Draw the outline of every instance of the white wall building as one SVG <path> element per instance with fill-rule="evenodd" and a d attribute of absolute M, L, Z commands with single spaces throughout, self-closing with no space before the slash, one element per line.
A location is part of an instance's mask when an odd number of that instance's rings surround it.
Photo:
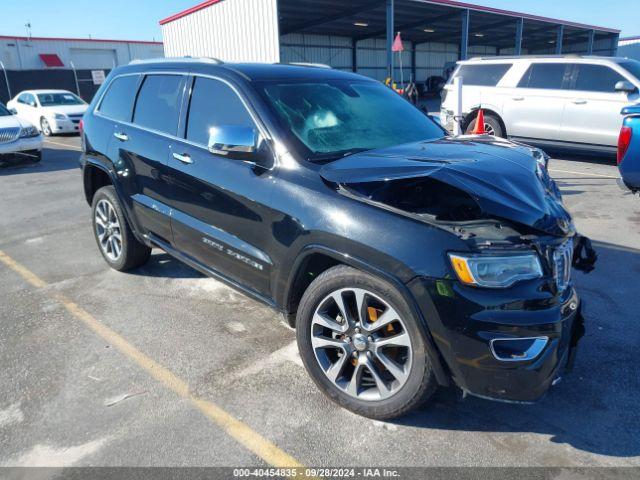
<path fill-rule="evenodd" d="M 24 70 L 54 68 L 71 68 L 72 64 L 78 69 L 111 69 L 115 66 L 126 64 L 132 60 L 159 57 L 165 56 L 162 42 L 109 40 L 61 38 L 30 37 L 0 36 L 0 59 L 7 70 Z"/>

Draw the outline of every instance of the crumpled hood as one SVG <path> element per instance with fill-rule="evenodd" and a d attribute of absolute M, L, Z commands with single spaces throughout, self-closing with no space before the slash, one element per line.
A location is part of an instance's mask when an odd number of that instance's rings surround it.
<path fill-rule="evenodd" d="M 485 215 L 511 220 L 551 234 L 561 236 L 572 235 L 575 231 L 570 215 L 563 206 L 561 197 L 555 184 L 533 156 L 530 148 L 501 139 L 487 136 L 469 136 L 414 143 L 354 154 L 321 167 L 320 175 L 326 180 L 338 184 L 352 184 L 423 177 L 429 177 L 457 188 L 469 194 L 478 204 Z"/>

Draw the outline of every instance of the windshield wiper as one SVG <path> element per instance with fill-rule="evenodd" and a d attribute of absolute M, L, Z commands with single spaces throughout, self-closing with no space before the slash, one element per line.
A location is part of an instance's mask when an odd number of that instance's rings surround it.
<path fill-rule="evenodd" d="M 309 158 L 309 161 L 319 163 L 329 162 L 337 160 L 359 153 L 366 151 L 373 150 L 372 148 L 356 148 L 352 149 L 342 150 L 341 151 L 325 153 L 314 155 Z"/>

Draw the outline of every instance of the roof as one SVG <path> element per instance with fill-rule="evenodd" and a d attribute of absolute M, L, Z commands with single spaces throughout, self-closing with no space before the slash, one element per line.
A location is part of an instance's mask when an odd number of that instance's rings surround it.
<path fill-rule="evenodd" d="M 126 44 L 140 44 L 163 45 L 163 42 L 150 41 L 132 40 L 103 39 L 85 38 L 48 37 L 33 37 L 0 35 L 0 40 L 11 40 L 34 41 L 61 41 L 94 42 L 119 43 Z"/>
<path fill-rule="evenodd" d="M 454 0 L 404 0 L 418 5 L 433 5 L 458 9 L 468 9 L 472 11 L 525 19 L 540 22 L 559 24 L 582 29 L 595 30 L 618 34 L 621 30 L 604 27 L 600 27 L 576 22 L 557 19 L 513 11 L 467 3 Z M 192 14 L 215 4 L 219 3 L 224 0 L 208 0 L 159 21 L 161 26 Z M 384 8 L 384 4 L 380 2 L 368 1 L 361 6 L 365 7 L 370 6 Z M 279 3 L 279 9 L 287 2 L 281 0 Z M 327 12 L 321 9 L 320 16 L 326 16 Z M 345 11 L 345 16 L 352 16 L 346 14 L 352 9 L 348 7 Z M 310 2 L 298 2 L 301 4 Z M 302 9 L 305 6 L 300 5 Z"/>
<path fill-rule="evenodd" d="M 173 58 L 149 60 L 133 62 L 125 66 L 118 67 L 116 71 L 142 72 L 157 69 L 168 70 L 166 69 L 185 70 L 201 73 L 209 73 L 225 71 L 232 74 L 238 75 L 249 81 L 284 80 L 297 80 L 314 78 L 333 79 L 357 79 L 369 81 L 374 81 L 369 78 L 354 73 L 317 66 L 306 66 L 286 64 L 242 63 L 223 63 L 210 58 L 197 58 L 184 57 L 180 58 Z"/>
<path fill-rule="evenodd" d="M 27 89 L 29 90 L 24 90 L 18 93 L 44 94 L 65 93 L 70 93 L 76 95 L 76 94 L 68 90 L 58 89 Z"/>

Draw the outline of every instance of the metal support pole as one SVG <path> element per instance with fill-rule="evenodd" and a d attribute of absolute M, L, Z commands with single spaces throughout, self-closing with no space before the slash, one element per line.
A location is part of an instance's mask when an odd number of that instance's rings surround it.
<path fill-rule="evenodd" d="M 595 32 L 594 30 L 590 30 L 589 32 L 587 50 L 587 55 L 593 55 L 594 42 L 595 38 Z"/>
<path fill-rule="evenodd" d="M 6 83 L 7 87 L 8 97 L 9 101 L 12 97 L 12 93 L 11 92 L 9 80 L 4 63 L 1 60 L 0 62 L 0 66 L 2 69 L 3 70 Z"/>
<path fill-rule="evenodd" d="M 519 56 L 522 54 L 522 44 L 523 34 L 524 22 L 524 18 L 519 18 L 516 22 L 516 32 L 514 55 Z"/>
<path fill-rule="evenodd" d="M 353 38 L 352 39 L 352 72 L 356 73 L 357 71 L 357 39 Z"/>
<path fill-rule="evenodd" d="M 456 97 L 455 96 L 456 104 L 455 102 L 456 107 L 454 113 L 453 130 L 453 134 L 457 136 L 462 134 L 462 123 L 463 119 L 462 114 L 462 104 L 463 82 L 463 78 L 458 76 L 453 78 L 453 87 Z"/>
<path fill-rule="evenodd" d="M 416 48 L 417 44 L 415 42 L 411 42 L 411 74 L 412 78 L 411 81 L 413 82 L 417 82 L 416 55 Z"/>
<path fill-rule="evenodd" d="M 77 74 L 74 63 L 71 60 L 70 64 L 73 71 L 76 87 L 78 96 L 81 97 L 81 96 L 78 79 Z"/>
<path fill-rule="evenodd" d="M 469 33 L 470 11 L 466 9 L 462 11 L 461 24 L 461 32 L 460 55 L 460 60 L 466 60 L 468 57 L 468 39 Z"/>
<path fill-rule="evenodd" d="M 611 56 L 617 56 L 618 47 L 619 39 L 619 34 L 614 34 L 611 39 Z"/>
<path fill-rule="evenodd" d="M 558 25 L 557 29 L 555 47 L 555 53 L 558 55 L 562 55 L 563 45 L 564 29 L 564 25 Z"/>
<path fill-rule="evenodd" d="M 387 63 L 388 77 L 390 77 L 393 83 L 394 66 L 393 55 L 392 49 L 394 38 L 394 0 L 387 0 L 386 9 L 386 31 Z"/>

